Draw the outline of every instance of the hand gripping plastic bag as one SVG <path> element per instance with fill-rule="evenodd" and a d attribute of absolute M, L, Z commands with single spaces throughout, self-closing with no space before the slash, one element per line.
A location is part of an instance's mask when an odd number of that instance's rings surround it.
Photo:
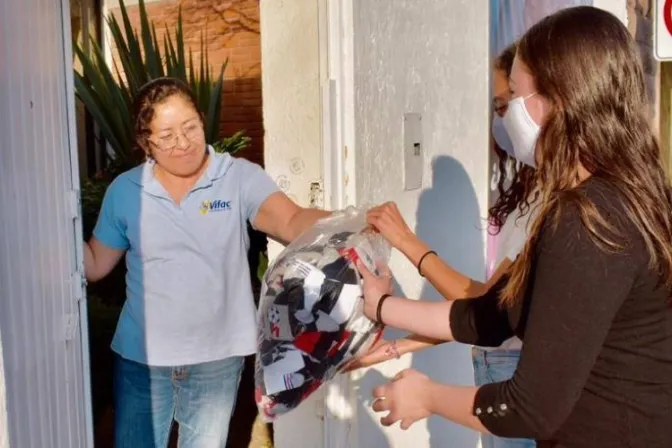
<path fill-rule="evenodd" d="M 255 369 L 256 401 L 263 418 L 268 421 L 295 408 L 324 383 L 330 380 L 354 357 L 364 354 L 381 335 L 382 327 L 364 316 L 360 275 L 354 263 L 359 259 L 372 272 L 376 273 L 389 262 L 390 247 L 383 237 L 367 228 L 365 210 L 349 208 L 320 221 L 287 247 L 269 267 L 263 279 L 258 314 L 258 343 Z"/>

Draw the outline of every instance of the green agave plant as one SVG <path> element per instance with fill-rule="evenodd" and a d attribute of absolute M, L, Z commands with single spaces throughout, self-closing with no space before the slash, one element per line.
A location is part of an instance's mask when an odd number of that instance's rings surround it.
<path fill-rule="evenodd" d="M 181 10 L 179 14 L 173 40 L 170 30 L 166 30 L 162 44 L 158 39 L 154 23 L 149 21 L 144 1 L 139 1 L 140 24 L 139 36 L 132 26 L 124 2 L 120 1 L 121 23 L 111 14 L 106 18 L 118 55 L 120 66 L 114 61 L 113 72 L 106 62 L 103 51 L 94 38 L 90 40 L 91 54 L 86 52 L 75 42 L 73 48 L 82 65 L 82 72 L 74 72 L 76 93 L 91 114 L 102 134 L 113 150 L 113 166 L 121 170 L 134 166 L 142 160 L 142 155 L 133 150 L 132 137 L 133 126 L 131 109 L 132 99 L 140 87 L 152 79 L 165 76 L 175 77 L 187 83 L 195 94 L 200 112 L 205 116 L 206 141 L 222 152 L 237 152 L 249 144 L 250 139 L 241 131 L 230 137 L 219 141 L 219 135 L 223 78 L 227 62 L 221 65 L 216 76 L 212 76 L 203 34 L 200 40 L 201 61 L 196 69 L 191 49 L 185 50 Z"/>
<path fill-rule="evenodd" d="M 251 138 L 245 135 L 245 131 L 239 131 L 229 137 L 226 137 L 216 142 L 212 143 L 212 145 L 215 151 L 220 153 L 227 152 L 233 155 L 247 147 L 251 143 Z"/>

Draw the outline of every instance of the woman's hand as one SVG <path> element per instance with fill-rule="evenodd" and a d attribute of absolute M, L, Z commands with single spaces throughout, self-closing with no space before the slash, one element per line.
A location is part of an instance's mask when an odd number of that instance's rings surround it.
<path fill-rule="evenodd" d="M 346 365 L 342 372 L 346 373 L 351 372 L 358 369 L 375 365 L 398 357 L 398 352 L 396 346 L 396 341 L 386 341 L 381 339 L 371 347 L 368 352 L 361 356 L 354 359 Z"/>
<path fill-rule="evenodd" d="M 357 261 L 356 266 L 362 277 L 363 281 L 362 288 L 364 301 L 364 305 L 363 309 L 364 313 L 369 319 L 376 320 L 378 303 L 383 295 L 392 293 L 393 288 L 392 281 L 392 277 L 388 267 L 380 267 L 381 276 L 377 276 L 370 272 L 361 261 Z"/>
<path fill-rule="evenodd" d="M 415 235 L 410 229 L 404 219 L 401 215 L 395 203 L 388 202 L 373 208 L 368 211 L 367 216 L 368 223 L 372 226 L 386 238 L 394 248 L 403 251 L 403 247 L 409 243 L 417 239 Z"/>
<path fill-rule="evenodd" d="M 414 423 L 431 415 L 432 389 L 433 382 L 427 376 L 413 369 L 402 370 L 390 383 L 376 387 L 373 391 L 374 402 L 372 407 L 375 412 L 383 412 L 388 411 L 387 415 L 381 418 L 381 425 L 389 426 L 401 420 L 401 429 L 406 430 Z"/>

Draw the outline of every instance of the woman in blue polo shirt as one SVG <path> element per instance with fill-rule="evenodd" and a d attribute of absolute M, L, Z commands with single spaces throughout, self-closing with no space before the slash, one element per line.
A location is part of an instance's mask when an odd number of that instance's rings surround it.
<path fill-rule="evenodd" d="M 115 368 L 115 444 L 117 448 L 166 447 L 173 420 L 179 423 L 179 442 L 181 447 L 224 447 L 245 356 L 254 353 L 256 346 L 255 308 L 247 259 L 248 245 L 247 222 L 279 241 L 290 242 L 327 212 L 299 207 L 282 193 L 260 166 L 225 154 L 217 154 L 205 143 L 204 124 L 191 90 L 179 80 L 162 78 L 143 86 L 134 102 L 135 144 L 148 155 L 145 163 L 120 175 L 108 188 L 92 238 L 84 247 L 86 276 L 90 282 L 106 277 L 125 253 L 127 268 L 127 296 L 112 344 L 117 360 Z"/>

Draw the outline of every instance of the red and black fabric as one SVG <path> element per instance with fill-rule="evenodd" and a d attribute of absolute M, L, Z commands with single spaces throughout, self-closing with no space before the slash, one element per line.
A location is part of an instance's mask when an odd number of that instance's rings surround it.
<path fill-rule="evenodd" d="M 339 227 L 352 228 L 351 216 L 330 221 L 334 229 L 317 228 L 313 237 L 304 237 L 303 244 L 289 245 L 268 269 L 264 278 L 258 316 L 259 338 L 255 377 L 257 389 L 255 394 L 258 405 L 267 422 L 295 408 L 324 383 L 332 379 L 349 360 L 367 350 L 379 336 L 382 329 L 363 315 L 360 284 L 361 280 L 354 261 L 361 258 L 373 270 L 382 263 L 386 263 L 390 248 L 379 236 L 363 231 L 365 225 L 364 215 L 355 216 L 362 224 L 359 231 L 344 230 Z"/>

